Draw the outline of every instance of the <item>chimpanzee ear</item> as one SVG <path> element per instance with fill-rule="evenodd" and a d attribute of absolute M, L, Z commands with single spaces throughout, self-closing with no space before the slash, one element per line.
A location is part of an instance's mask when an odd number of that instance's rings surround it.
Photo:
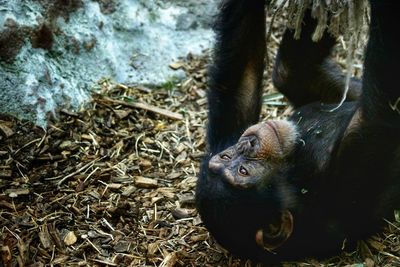
<path fill-rule="evenodd" d="M 292 214 L 288 210 L 284 210 L 281 215 L 280 221 L 275 223 L 269 224 L 267 228 L 262 228 L 257 231 L 255 239 L 257 244 L 263 248 L 268 251 L 272 251 L 278 248 L 286 242 L 286 241 L 291 235 L 293 231 L 294 222 Z"/>

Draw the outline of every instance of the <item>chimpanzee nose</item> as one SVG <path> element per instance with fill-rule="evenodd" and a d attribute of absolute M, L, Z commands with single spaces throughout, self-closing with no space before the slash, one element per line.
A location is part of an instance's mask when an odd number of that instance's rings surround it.
<path fill-rule="evenodd" d="M 219 174 L 223 171 L 225 167 L 223 163 L 221 161 L 219 157 L 221 156 L 217 155 L 213 157 L 212 157 L 209 162 L 208 165 L 209 171 L 215 174 Z"/>

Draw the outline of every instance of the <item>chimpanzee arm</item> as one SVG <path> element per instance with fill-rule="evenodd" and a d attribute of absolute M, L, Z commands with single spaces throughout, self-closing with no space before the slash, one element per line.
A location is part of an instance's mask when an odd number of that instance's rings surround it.
<path fill-rule="evenodd" d="M 213 57 L 214 61 L 210 69 L 210 90 L 208 95 L 209 111 L 208 140 L 210 152 L 215 153 L 235 143 L 246 128 L 258 121 L 261 107 L 262 79 L 264 67 L 265 39 L 265 0 L 223 0 L 220 9 L 220 13 L 215 28 L 217 39 Z"/>
<path fill-rule="evenodd" d="M 400 128 L 400 95 L 399 76 L 400 50 L 398 38 L 400 34 L 398 23 L 400 5 L 398 1 L 382 0 L 371 1 L 371 12 L 370 35 L 365 58 L 363 82 L 363 91 L 361 99 L 361 111 L 363 120 L 368 121 L 378 122 L 391 127 Z"/>
<path fill-rule="evenodd" d="M 324 103 L 337 103 L 341 100 L 345 90 L 345 76 L 337 64 L 329 58 L 332 49 L 336 43 L 336 39 L 326 32 L 318 42 L 312 41 L 312 35 L 317 23 L 311 16 L 309 9 L 305 14 L 300 38 L 297 41 L 294 37 L 294 30 L 287 29 L 284 34 L 278 52 L 273 72 L 273 82 L 276 88 L 287 97 L 293 106 L 298 107 L 314 102 L 320 101 Z M 351 79 L 349 90 L 347 94 L 347 101 L 357 100 L 361 92 L 361 82 L 356 79 Z"/>

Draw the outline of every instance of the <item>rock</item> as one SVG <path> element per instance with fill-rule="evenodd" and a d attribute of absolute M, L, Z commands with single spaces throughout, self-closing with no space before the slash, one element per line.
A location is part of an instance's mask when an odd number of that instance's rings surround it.
<path fill-rule="evenodd" d="M 189 53 L 199 54 L 212 44 L 213 34 L 210 28 L 212 17 L 216 12 L 217 0 L 159 1 L 136 0 L 106 1 L 74 0 L 68 1 L 0 0 L 0 75 L 0 112 L 6 113 L 35 121 L 39 125 L 45 125 L 49 115 L 58 108 L 69 110 L 76 109 L 88 99 L 91 93 L 90 89 L 103 77 L 109 77 L 121 83 L 147 84 L 160 85 L 174 78 L 184 78 L 184 73 L 179 66 L 169 67 L 169 63 L 178 61 L 180 57 L 184 57 Z M 120 119 L 128 115 L 120 113 Z"/>

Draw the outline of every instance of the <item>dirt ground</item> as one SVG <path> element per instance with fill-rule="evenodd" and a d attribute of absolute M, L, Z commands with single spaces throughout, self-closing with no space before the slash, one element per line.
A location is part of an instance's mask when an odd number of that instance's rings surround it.
<path fill-rule="evenodd" d="M 150 89 L 144 86 L 133 86 L 118 84 L 105 80 L 100 82 L 91 102 L 79 112 L 61 111 L 46 129 L 38 128 L 31 123 L 6 116 L 0 116 L 0 230 L 1 266 L 226 266 L 252 266 L 251 262 L 240 260 L 229 254 L 215 242 L 204 227 L 194 206 L 194 194 L 200 159 L 205 148 L 206 100 L 206 69 L 208 55 L 200 57 L 190 56 L 169 66 L 174 69 L 184 69 L 189 77 L 182 82 L 168 81 L 160 88 Z M 282 263 L 283 266 L 400 266 L 400 229 L 397 223 L 387 222 L 387 228 L 383 233 L 360 242 L 357 251 L 344 253 L 325 260 L 305 259 L 299 262 Z M 263 113 L 264 118 L 283 117 L 291 111 L 284 98 L 273 90 L 270 80 L 266 78 Z M 280 35 L 270 37 L 270 45 L 275 47 Z M 343 55 L 339 51 L 335 57 L 343 64 Z M 269 49 L 269 57 L 273 59 L 276 49 Z"/>

